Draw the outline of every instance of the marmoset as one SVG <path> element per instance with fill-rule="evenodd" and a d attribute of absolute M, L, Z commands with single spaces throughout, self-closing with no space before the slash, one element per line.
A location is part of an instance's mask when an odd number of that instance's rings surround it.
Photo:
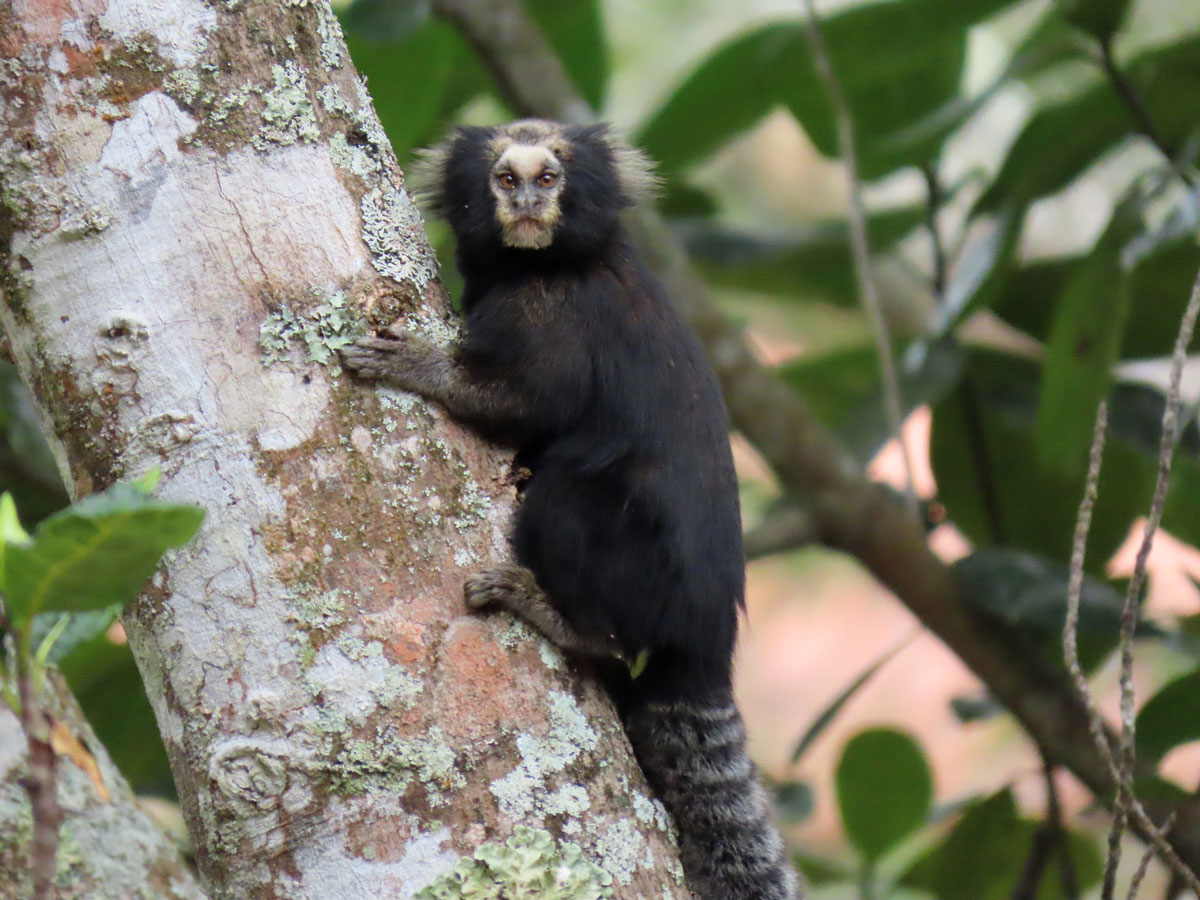
<path fill-rule="evenodd" d="M 745 729 L 732 695 L 731 668 L 739 609 L 743 606 L 744 570 L 737 486 L 720 388 L 697 340 L 632 245 L 618 215 L 654 188 L 655 179 L 648 161 L 603 125 L 573 127 L 536 119 L 493 128 L 463 127 L 424 157 L 424 199 L 452 227 L 464 289 L 465 337 L 450 354 L 418 338 L 365 338 L 342 350 L 344 365 L 362 377 L 381 379 L 440 403 L 455 418 L 517 451 L 517 460 L 530 471 L 512 535 L 516 564 L 474 574 L 465 583 L 469 607 L 502 606 L 530 623 L 567 652 L 625 660 L 624 681 L 614 692 L 635 756 L 676 822 L 688 885 L 704 900 L 780 900 L 796 896 L 796 882 L 745 747 Z"/>

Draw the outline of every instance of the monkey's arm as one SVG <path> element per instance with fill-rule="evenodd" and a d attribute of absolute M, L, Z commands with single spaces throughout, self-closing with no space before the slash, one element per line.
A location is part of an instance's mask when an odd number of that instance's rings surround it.
<path fill-rule="evenodd" d="M 441 349 L 416 336 L 405 335 L 395 339 L 365 337 L 340 350 L 343 365 L 360 377 L 380 380 L 419 394 L 442 405 L 452 416 L 472 423 L 502 427 L 519 426 L 532 415 L 532 401 L 512 381 L 474 377 L 467 367 Z"/>

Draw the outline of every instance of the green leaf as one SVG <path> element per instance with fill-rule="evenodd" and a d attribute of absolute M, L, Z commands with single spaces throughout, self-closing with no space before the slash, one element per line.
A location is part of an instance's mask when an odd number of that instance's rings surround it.
<path fill-rule="evenodd" d="M 1145 702 L 1138 713 L 1136 721 L 1137 744 L 1139 760 L 1149 763 L 1156 762 L 1177 746 L 1200 739 L 1200 668 L 1171 681 Z"/>
<path fill-rule="evenodd" d="M 76 646 L 59 664 L 97 737 L 137 794 L 153 794 L 169 798 L 175 797 L 175 790 L 166 754 L 143 683 L 128 646 L 112 642 L 101 636 Z"/>
<path fill-rule="evenodd" d="M 1108 40 L 1118 31 L 1128 12 L 1129 0 L 1055 0 L 1055 4 L 1063 16 L 1069 23 L 1101 40 Z"/>
<path fill-rule="evenodd" d="M 1035 454 L 1034 431 L 1039 398 L 1040 367 L 1036 361 L 998 351 L 974 350 L 969 356 L 961 383 L 934 407 L 930 455 L 941 499 L 950 518 L 977 547 L 997 543 L 1063 561 L 1069 558 L 1075 519 L 1083 490 L 1083 478 L 1040 466 Z M 1088 571 L 1102 572 L 1104 564 L 1125 537 L 1135 518 L 1145 513 L 1151 498 L 1157 465 L 1158 432 L 1163 406 L 1162 393 L 1143 385 L 1119 382 L 1110 393 L 1109 436 L 1088 545 Z M 1163 525 L 1187 543 L 1200 540 L 1200 518 L 1196 514 L 1196 496 L 1200 496 L 1200 435 L 1193 424 L 1180 439 Z"/>
<path fill-rule="evenodd" d="M 792 857 L 793 864 L 802 874 L 809 885 L 815 887 L 831 884 L 853 882 L 856 878 L 855 873 L 842 866 L 823 858 L 802 853 L 795 853 Z"/>
<path fill-rule="evenodd" d="M 797 763 L 806 751 L 827 728 L 853 696 L 870 681 L 877 672 L 898 652 L 909 643 L 908 638 L 881 655 L 840 692 L 814 719 L 795 747 L 790 760 L 792 764 Z"/>
<path fill-rule="evenodd" d="M 163 552 L 192 538 L 204 515 L 199 507 L 165 503 L 149 498 L 140 487 L 120 483 L 42 521 L 28 545 L 9 544 L 0 580 L 13 621 L 22 621 L 45 610 L 90 610 L 126 602 L 153 572 Z"/>
<path fill-rule="evenodd" d="M 1191 234 L 1162 243 L 1140 260 L 1132 274 L 1129 290 L 1136 313 L 1128 317 L 1120 350 L 1122 360 L 1161 356 L 1169 353 L 1200 264 L 1200 248 Z M 1080 272 L 1094 256 L 1094 252 L 1085 255 L 1038 260 L 1011 271 L 990 308 L 1008 323 L 1039 340 L 1046 340 L 1066 287 L 1080 276 Z"/>
<path fill-rule="evenodd" d="M 26 545 L 31 541 L 30 536 L 21 525 L 17 513 L 16 506 L 11 494 L 5 492 L 0 498 L 0 553 L 4 552 L 3 547 L 8 544 L 17 544 Z"/>
<path fill-rule="evenodd" d="M 1039 824 L 1018 817 L 1011 788 L 1006 789 L 970 806 L 942 841 L 919 858 L 900 878 L 901 885 L 928 893 L 942 900 L 1007 900 L 1020 878 Z M 1073 833 L 1068 835 L 1070 853 L 1081 893 L 1098 882 L 1102 873 L 1102 861 L 1093 841 Z M 1063 894 L 1060 882 L 1052 865 L 1045 874 L 1036 894 L 1038 900 L 1060 900 Z"/>
<path fill-rule="evenodd" d="M 1033 553 L 1001 547 L 985 547 L 956 562 L 952 568 L 960 584 L 965 602 L 998 620 L 1025 630 L 1032 638 L 1046 660 L 1057 667 L 1062 665 L 1061 636 L 1065 621 L 1069 571 L 1067 566 Z M 1115 646 L 1118 639 L 1124 595 L 1107 582 L 1086 576 L 1081 591 L 1078 630 L 1078 652 L 1083 669 L 1090 672 Z M 1161 637 L 1166 633 L 1154 623 L 1144 620 L 1138 626 L 1137 635 Z"/>
<path fill-rule="evenodd" d="M 566 2 L 559 0 L 525 0 L 525 5 L 556 53 L 574 84 L 593 110 L 601 110 L 604 105 L 608 76 L 608 53 L 603 24 L 602 10 L 597 0 L 573 0 Z"/>
<path fill-rule="evenodd" d="M 1112 379 L 1111 369 L 1118 357 L 1131 302 L 1130 277 L 1120 262 L 1121 228 L 1111 228 L 1085 263 L 1073 273 L 1056 304 L 1046 351 L 1036 429 L 1036 445 L 1039 462 L 1046 468 L 1056 467 L 1068 475 L 1078 475 L 1086 470 L 1097 406 L 1109 392 Z"/>
<path fill-rule="evenodd" d="M 121 609 L 120 603 L 102 609 L 76 613 L 42 613 L 33 618 L 33 645 L 38 646 L 49 637 L 51 629 L 65 620 L 65 624 L 50 648 L 46 660 L 56 665 L 78 648 L 102 634 L 116 621 Z"/>
<path fill-rule="evenodd" d="M 847 837 L 867 861 L 874 861 L 924 824 L 929 813 L 933 790 L 931 774 L 920 746 L 909 736 L 898 731 L 880 728 L 861 732 L 849 741 L 844 750 L 835 775 L 838 804 Z"/>

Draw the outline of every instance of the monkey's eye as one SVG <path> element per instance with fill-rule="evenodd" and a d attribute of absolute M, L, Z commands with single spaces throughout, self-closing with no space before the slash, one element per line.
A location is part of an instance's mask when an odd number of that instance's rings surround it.
<path fill-rule="evenodd" d="M 502 173 L 497 176 L 497 180 L 501 187 L 506 190 L 511 190 L 515 188 L 516 180 L 512 173 Z"/>
<path fill-rule="evenodd" d="M 553 186 L 558 181 L 558 174 L 550 171 L 544 171 L 539 177 L 538 182 L 541 187 L 548 188 Z"/>

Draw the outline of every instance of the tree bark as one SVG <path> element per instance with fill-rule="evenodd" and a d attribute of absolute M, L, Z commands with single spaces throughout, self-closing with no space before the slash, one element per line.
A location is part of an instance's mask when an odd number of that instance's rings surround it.
<path fill-rule="evenodd" d="M 166 743 L 202 874 L 212 898 L 408 898 L 435 884 L 441 898 L 461 895 L 463 881 L 499 879 L 510 897 L 687 897 L 667 817 L 647 789 L 603 692 L 525 627 L 503 616 L 468 616 L 460 596 L 464 573 L 505 559 L 512 498 L 507 459 L 412 395 L 353 384 L 337 367 L 336 348 L 363 331 L 395 321 L 436 341 L 449 341 L 456 329 L 420 221 L 327 2 L 80 0 L 0 0 L 0 188 L 1 319 L 23 377 L 32 386 L 67 483 L 76 497 L 161 466 L 165 498 L 202 504 L 209 513 L 197 541 L 173 555 L 124 619 Z"/>
<path fill-rule="evenodd" d="M 89 728 L 62 678 L 50 677 L 40 705 L 80 740 L 75 762 L 68 756 L 60 757 L 55 769 L 63 821 L 60 835 L 53 895 L 61 900 L 87 900 L 100 897 L 138 897 L 147 900 L 205 900 L 195 876 L 164 832 L 137 806 L 131 790 Z M 25 783 L 31 776 L 27 741 L 18 717 L 0 704 L 0 898 L 30 897 L 32 889 L 29 861 L 32 832 L 30 802 Z"/>

